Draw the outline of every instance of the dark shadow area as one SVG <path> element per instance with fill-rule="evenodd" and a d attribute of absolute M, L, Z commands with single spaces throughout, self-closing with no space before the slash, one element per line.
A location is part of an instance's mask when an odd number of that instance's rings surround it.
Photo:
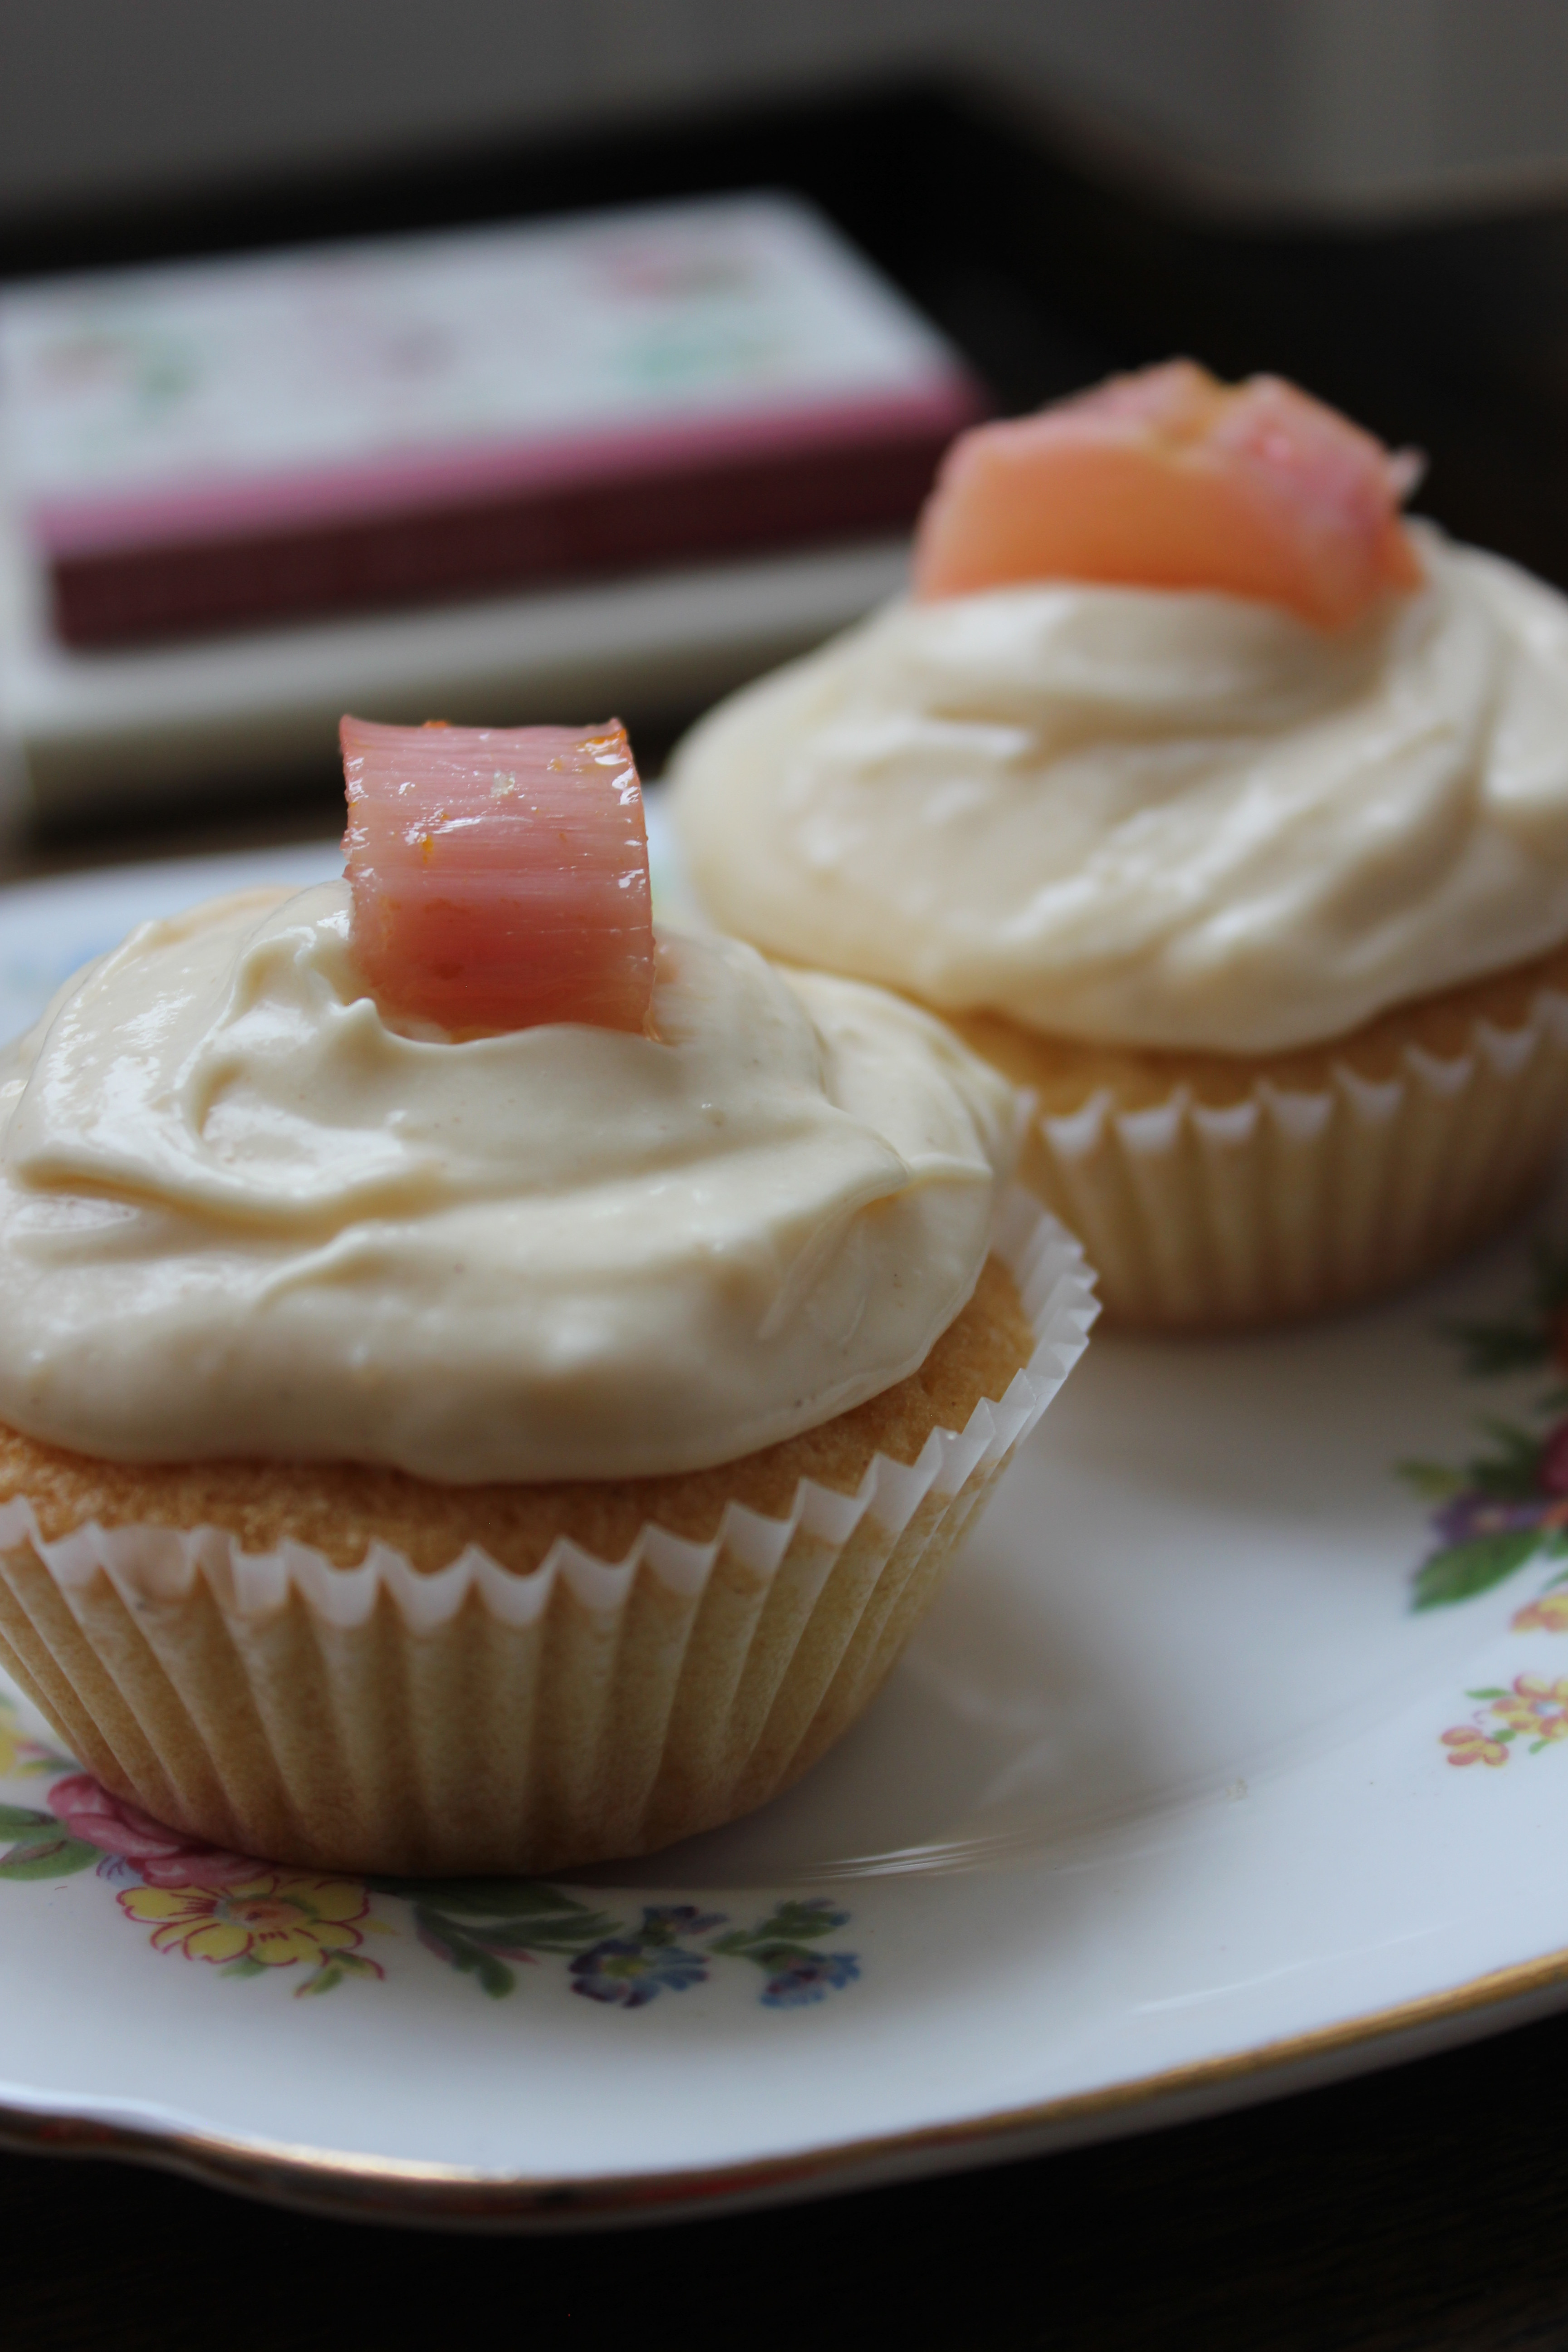
<path fill-rule="evenodd" d="M 1559 2093 L 1568 2076 L 1568 2021 L 1560 2019 L 1416 2065 L 1224 2118 L 1075 2154 L 757 2215 L 665 2229 L 560 2238 L 479 2238 L 356 2228 L 248 2205 L 175 2179 L 101 2164 L 0 2158 L 8 2247 L 3 2339 L 12 2352 L 201 2352 L 218 2340 L 231 2352 L 335 2352 L 346 2343 L 398 2349 L 444 2340 L 600 2345 L 740 2339 L 757 2352 L 822 2343 L 1083 2346 L 1105 2352 L 1195 2345 L 1221 2352 L 1548 2352 L 1568 2341 L 1568 2183 L 1562 2166 Z"/>

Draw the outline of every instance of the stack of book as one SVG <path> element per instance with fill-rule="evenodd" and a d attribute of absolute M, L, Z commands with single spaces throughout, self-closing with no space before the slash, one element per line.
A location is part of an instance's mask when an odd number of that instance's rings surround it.
<path fill-rule="evenodd" d="M 897 584 L 900 546 L 943 445 L 984 405 L 980 387 L 951 348 L 816 213 L 794 198 L 761 194 L 34 283 L 0 299 L 0 718 L 15 769 L 43 805 L 296 764 L 329 740 L 338 710 L 504 720 L 602 716 L 611 701 L 679 707 L 822 635 Z"/>

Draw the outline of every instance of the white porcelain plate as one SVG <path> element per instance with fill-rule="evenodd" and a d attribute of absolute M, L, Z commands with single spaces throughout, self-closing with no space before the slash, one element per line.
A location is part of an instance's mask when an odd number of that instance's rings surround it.
<path fill-rule="evenodd" d="M 1568 2000 L 1568 1885 L 1557 1845 L 1568 1811 L 1568 1255 L 1519 1237 L 1437 1286 L 1374 1312 L 1296 1333 L 1200 1346 L 1095 1339 L 872 1714 L 795 1791 L 748 1822 L 653 1859 L 558 1886 L 489 1883 L 391 1888 L 215 1861 L 129 1817 L 85 1781 L 20 1706 L 0 1715 L 0 2137 L 144 2158 L 280 2199 L 396 2219 L 541 2225 L 690 2211 L 1025 2153 L 1223 2105 L 1489 2030 Z M 97 876 L 0 896 L 0 1019 L 14 1026 L 76 961 L 136 918 L 268 870 L 305 880 L 332 862 L 316 852 Z"/>

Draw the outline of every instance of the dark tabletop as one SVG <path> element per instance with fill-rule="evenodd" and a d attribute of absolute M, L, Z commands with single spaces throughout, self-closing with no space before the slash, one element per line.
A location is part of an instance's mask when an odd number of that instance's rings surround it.
<path fill-rule="evenodd" d="M 1191 2346 L 1226 2352 L 1536 2352 L 1568 2346 L 1568 2175 L 1559 2091 L 1568 2089 L 1568 2019 L 1533 2025 L 1444 2056 L 1226 2117 L 1046 2159 L 732 2219 L 571 2237 L 462 2237 L 342 2224 L 249 2204 L 160 2174 L 74 2159 L 0 2156 L 6 2271 L 0 2291 L 0 2344 L 18 2352 L 394 2352 L 416 2345 L 599 2352 L 599 2347 L 724 2346 L 753 2352 L 815 2352 L 817 2347 L 1039 2345 L 1105 2352 Z"/>

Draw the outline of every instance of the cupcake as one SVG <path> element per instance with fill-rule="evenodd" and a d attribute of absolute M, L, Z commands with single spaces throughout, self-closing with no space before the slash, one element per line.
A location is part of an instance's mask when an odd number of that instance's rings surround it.
<path fill-rule="evenodd" d="M 292 895 L 251 891 L 149 926 L 70 982 L 0 1068 L 0 1658 L 88 1767 L 116 1794 L 210 1843 L 312 1867 L 400 1872 L 531 1872 L 647 1851 L 758 1805 L 807 1768 L 874 1694 L 994 1481 L 1080 1349 L 1091 1310 L 1078 1251 L 1008 1180 L 1019 1128 L 1012 1087 L 919 1008 L 855 981 L 778 971 L 741 943 L 654 930 L 637 779 L 621 730 L 417 730 L 344 724 L 352 808 L 347 878 Z"/>
<path fill-rule="evenodd" d="M 1037 1097 L 1026 1177 L 1087 1244 L 1110 1314 L 1126 1324 L 1205 1330 L 1344 1307 L 1425 1274 L 1492 1229 L 1542 1185 L 1568 1117 L 1568 603 L 1542 583 L 1399 513 L 1419 467 L 1276 379 L 1228 390 L 1184 362 L 955 443 L 921 523 L 910 596 L 710 713 L 676 754 L 674 804 L 686 862 L 714 919 L 769 952 L 889 985 L 944 1013 L 980 1053 Z"/>

